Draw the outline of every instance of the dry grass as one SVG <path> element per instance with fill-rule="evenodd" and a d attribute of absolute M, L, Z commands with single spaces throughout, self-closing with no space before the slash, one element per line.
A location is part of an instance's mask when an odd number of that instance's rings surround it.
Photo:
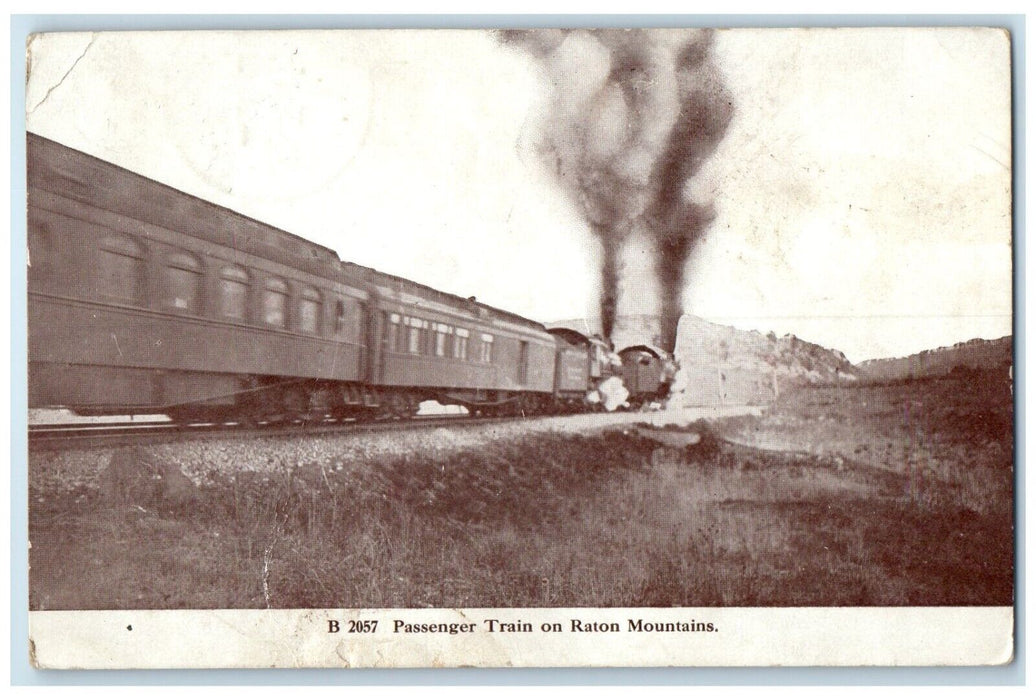
<path fill-rule="evenodd" d="M 710 453 L 660 451 L 658 443 L 627 430 L 584 436 L 545 434 L 474 450 L 387 458 L 369 463 L 304 464 L 289 472 L 221 477 L 200 488 L 186 506 L 182 500 L 114 505 L 95 492 L 32 494 L 31 606 L 35 609 L 101 608 L 830 605 L 924 605 L 1011 604 L 1013 596 L 1010 437 L 1001 418 L 986 420 L 977 438 L 967 412 L 992 410 L 973 398 L 946 404 L 952 388 L 930 383 L 925 387 L 826 389 L 785 401 L 762 420 L 721 423 L 718 429 L 742 440 L 782 427 L 781 437 L 807 446 L 790 453 L 718 441 Z M 905 425 L 888 418 L 905 400 L 917 408 Z"/>

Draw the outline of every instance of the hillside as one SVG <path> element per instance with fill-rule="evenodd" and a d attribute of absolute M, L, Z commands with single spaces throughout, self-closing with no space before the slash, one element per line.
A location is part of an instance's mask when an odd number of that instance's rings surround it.
<path fill-rule="evenodd" d="M 675 353 L 681 367 L 674 386 L 677 403 L 685 405 L 703 405 L 745 403 L 768 403 L 786 386 L 811 383 L 825 383 L 857 380 L 858 372 L 841 352 L 804 341 L 793 335 L 777 336 L 714 323 L 686 314 L 680 322 Z M 658 343 L 659 319 L 651 314 L 618 317 L 613 335 L 616 348 L 642 343 Z M 557 321 L 547 325 L 571 327 L 586 333 L 600 332 L 600 324 L 593 319 Z"/>
<path fill-rule="evenodd" d="M 887 358 L 864 361 L 857 366 L 862 379 L 870 381 L 896 381 L 905 379 L 946 375 L 956 369 L 991 369 L 1010 366 L 1013 361 L 1013 336 L 1006 336 L 995 340 L 975 339 L 936 349 L 923 351 L 904 358 Z"/>

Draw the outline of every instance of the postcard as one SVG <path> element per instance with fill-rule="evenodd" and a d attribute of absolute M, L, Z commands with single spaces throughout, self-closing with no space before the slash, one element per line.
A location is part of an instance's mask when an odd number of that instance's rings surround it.
<path fill-rule="evenodd" d="M 998 27 L 740 29 L 733 28 L 480 29 L 41 33 L 28 38 L 26 99 L 29 656 L 38 669 L 353 667 L 967 666 L 1009 664 L 1014 654 L 1015 546 L 1011 34 Z"/>

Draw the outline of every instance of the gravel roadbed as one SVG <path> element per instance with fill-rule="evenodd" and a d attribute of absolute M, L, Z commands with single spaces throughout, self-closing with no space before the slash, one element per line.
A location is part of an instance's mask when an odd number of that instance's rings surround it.
<path fill-rule="evenodd" d="M 197 484 L 204 483 L 211 474 L 246 471 L 273 472 L 310 464 L 337 470 L 360 468 L 371 461 L 412 454 L 435 454 L 441 456 L 493 442 L 511 440 L 538 432 L 590 433 L 612 426 L 644 422 L 659 426 L 671 424 L 685 425 L 696 420 L 760 413 L 763 408 L 756 406 L 724 406 L 716 407 L 686 408 L 640 413 L 587 414 L 543 417 L 489 425 L 424 428 L 406 426 L 395 432 L 354 433 L 338 436 L 287 437 L 193 440 L 156 445 L 147 449 L 156 459 L 177 464 L 183 473 Z M 113 450 L 109 448 L 84 448 L 63 451 L 51 450 L 33 451 L 29 456 L 29 487 L 34 493 L 96 488 L 100 474 L 110 463 Z"/>

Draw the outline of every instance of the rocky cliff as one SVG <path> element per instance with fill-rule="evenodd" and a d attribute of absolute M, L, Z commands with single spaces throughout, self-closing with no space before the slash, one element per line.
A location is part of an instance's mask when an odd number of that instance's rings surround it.
<path fill-rule="evenodd" d="M 987 370 L 1010 367 L 1013 361 L 1013 336 L 1006 336 L 995 340 L 975 339 L 949 346 L 917 353 L 904 358 L 887 358 L 864 361 L 857 366 L 862 379 L 869 381 L 897 381 L 914 378 L 940 376 L 963 370 Z"/>
<path fill-rule="evenodd" d="M 684 315 L 680 322 L 675 353 L 681 367 L 674 386 L 675 401 L 685 405 L 702 405 L 744 403 L 767 403 L 787 385 L 804 383 L 856 382 L 859 373 L 840 351 L 825 348 L 790 335 L 779 337 L 710 322 L 698 317 Z M 616 349 L 639 343 L 658 343 L 660 325 L 656 315 L 619 316 L 612 336 Z M 600 333 L 600 324 L 592 319 L 557 321 L 548 325 L 571 327 L 586 333 Z"/>

